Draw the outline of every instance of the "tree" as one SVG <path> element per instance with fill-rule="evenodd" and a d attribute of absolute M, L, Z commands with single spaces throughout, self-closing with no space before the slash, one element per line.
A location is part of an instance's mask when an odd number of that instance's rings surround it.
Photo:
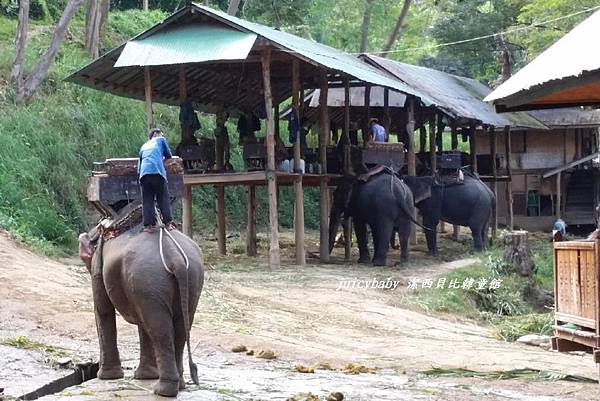
<path fill-rule="evenodd" d="M 404 27 L 405 21 L 412 2 L 412 0 L 404 0 L 402 8 L 393 31 L 391 33 L 388 41 L 384 47 L 382 52 L 384 55 L 389 52 L 400 35 Z"/>
<path fill-rule="evenodd" d="M 85 47 L 92 58 L 96 59 L 99 55 L 100 37 L 107 19 L 110 8 L 110 0 L 88 0 L 88 6 L 86 15 L 85 36 Z"/>
<path fill-rule="evenodd" d="M 27 32 L 29 24 L 29 0 L 21 0 L 19 7 L 19 17 L 15 42 L 16 48 L 16 52 L 15 59 L 11 73 L 11 79 L 16 90 L 16 101 L 21 102 L 28 101 L 39 88 L 47 74 L 65 37 L 70 22 L 76 11 L 85 0 L 69 0 L 56 26 L 49 46 L 39 59 L 33 70 L 29 75 L 25 76 L 24 71 L 24 61 L 27 42 Z"/>
<path fill-rule="evenodd" d="M 227 11 L 228 14 L 234 16 L 237 14 L 239 8 L 240 2 L 240 0 L 230 0 Z"/>
<path fill-rule="evenodd" d="M 149 7 L 148 0 L 142 0 L 142 5 L 143 11 L 148 11 L 149 9 Z"/>
<path fill-rule="evenodd" d="M 372 11 L 373 0 L 365 0 L 365 9 L 363 15 L 363 19 L 361 29 L 361 33 L 360 52 L 363 53 L 367 51 L 368 47 L 368 37 L 371 17 Z"/>

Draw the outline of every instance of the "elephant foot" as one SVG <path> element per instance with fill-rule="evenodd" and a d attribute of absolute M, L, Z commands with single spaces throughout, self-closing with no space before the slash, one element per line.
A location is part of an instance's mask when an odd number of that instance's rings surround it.
<path fill-rule="evenodd" d="M 180 380 L 176 380 L 174 381 L 159 379 L 156 383 L 153 388 L 155 394 L 166 397 L 176 397 L 179 391 L 180 385 Z"/>
<path fill-rule="evenodd" d="M 363 257 L 359 258 L 358 263 L 361 264 L 367 264 L 371 263 L 370 259 L 368 257 L 362 258 Z"/>
<path fill-rule="evenodd" d="M 154 380 L 159 378 L 159 373 L 157 367 L 153 366 L 139 366 L 136 370 L 134 374 L 134 379 L 143 380 Z"/>
<path fill-rule="evenodd" d="M 186 388 L 186 384 L 185 380 L 183 376 L 181 376 L 179 380 L 179 390 L 182 390 Z"/>
<path fill-rule="evenodd" d="M 438 256 L 438 252 L 436 251 L 429 250 L 428 252 L 428 256 L 436 257 Z"/>
<path fill-rule="evenodd" d="M 117 367 L 102 367 L 98 370 L 97 377 L 98 378 L 102 380 L 106 380 L 119 379 L 124 377 L 124 373 L 121 367 L 119 366 Z"/>
<path fill-rule="evenodd" d="M 373 260 L 373 266 L 385 266 L 387 265 L 386 260 L 387 259 L 375 258 Z"/>

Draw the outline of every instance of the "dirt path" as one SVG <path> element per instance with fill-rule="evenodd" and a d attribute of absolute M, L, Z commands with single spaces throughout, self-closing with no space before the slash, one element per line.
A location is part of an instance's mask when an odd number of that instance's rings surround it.
<path fill-rule="evenodd" d="M 310 265 L 303 269 L 287 265 L 274 272 L 262 264 L 234 255 L 227 258 L 219 258 L 211 254 L 211 243 L 204 243 L 207 253 L 207 281 L 196 316 L 192 336 L 206 391 L 214 393 L 233 392 L 236 397 L 207 399 L 285 399 L 295 392 L 313 388 L 322 393 L 343 387 L 348 394 L 356 380 L 367 380 L 366 386 L 376 396 L 369 398 L 368 393 L 355 393 L 355 399 L 480 399 L 477 392 L 489 394 L 490 399 L 502 399 L 506 396 L 493 393 L 506 391 L 517 399 L 562 400 L 573 399 L 582 400 L 595 399 L 595 385 L 559 382 L 487 381 L 469 379 L 435 380 L 419 379 L 416 372 L 435 366 L 481 370 L 506 370 L 524 367 L 552 370 L 591 377 L 597 373 L 591 357 L 559 354 L 532 347 L 504 343 L 491 338 L 488 330 L 469 322 L 429 316 L 402 307 L 410 278 L 434 278 L 458 267 L 473 264 L 473 259 L 441 264 L 433 258 L 420 258 L 402 269 L 337 264 L 325 266 Z M 97 356 L 97 343 L 88 275 L 84 267 L 75 260 L 61 263 L 33 254 L 0 233 L 0 340 L 20 336 L 61 348 L 63 353 L 79 360 Z M 304 375 L 291 371 L 296 364 L 312 366 L 326 362 L 336 369 L 353 362 L 380 369 L 376 375 L 351 376 L 337 372 L 319 371 L 314 375 Z M 24 361 L 11 371 L 0 369 L 0 383 L 12 383 L 13 395 L 35 386 L 37 371 L 28 371 Z M 137 331 L 119 319 L 119 338 L 120 350 L 127 365 L 134 368 L 137 358 Z M 273 363 L 229 352 L 231 347 L 240 344 L 256 350 L 267 348 L 275 351 L 279 358 Z M 340 288 L 342 282 L 387 280 L 399 282 L 395 289 Z M 49 364 L 43 351 L 23 351 L 44 366 Z M 407 391 L 406 396 L 387 396 L 386 388 Z M 9 359 L 8 347 L 0 347 L 0 358 Z M 295 386 L 283 386 L 282 378 L 297 381 Z M 284 244 L 284 254 L 292 248 Z"/>

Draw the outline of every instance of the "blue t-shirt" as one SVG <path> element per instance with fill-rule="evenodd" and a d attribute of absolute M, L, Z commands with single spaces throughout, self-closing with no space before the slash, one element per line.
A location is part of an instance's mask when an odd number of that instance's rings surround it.
<path fill-rule="evenodd" d="M 374 142 L 385 142 L 386 136 L 385 128 L 382 126 L 376 123 L 374 123 L 370 128 L 372 135 L 373 133 L 372 138 Z"/>
<path fill-rule="evenodd" d="M 138 171 L 138 175 L 140 179 L 145 175 L 152 174 L 159 174 L 167 180 L 167 176 L 164 164 L 164 158 L 171 158 L 172 154 L 165 138 L 163 137 L 157 137 L 147 141 L 141 148 L 139 154 Z"/>

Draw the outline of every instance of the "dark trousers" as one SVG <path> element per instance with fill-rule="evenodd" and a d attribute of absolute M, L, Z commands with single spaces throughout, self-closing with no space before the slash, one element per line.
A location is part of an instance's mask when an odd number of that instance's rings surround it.
<path fill-rule="evenodd" d="M 169 193 L 166 180 L 159 174 L 150 174 L 142 176 L 141 181 L 143 214 L 143 222 L 144 226 L 156 224 L 155 209 L 155 199 L 161 213 L 163 221 L 166 224 L 172 221 Z"/>

